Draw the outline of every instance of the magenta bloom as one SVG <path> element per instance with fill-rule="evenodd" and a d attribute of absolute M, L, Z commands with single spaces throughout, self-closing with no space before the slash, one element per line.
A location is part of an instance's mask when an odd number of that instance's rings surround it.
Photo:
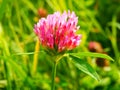
<path fill-rule="evenodd" d="M 80 44 L 81 39 L 81 35 L 76 35 L 75 33 L 79 28 L 79 26 L 77 26 L 78 20 L 78 16 L 77 18 L 74 12 L 70 13 L 70 11 L 66 12 L 66 11 L 62 14 L 59 13 L 61 12 L 56 12 L 53 14 L 48 15 L 47 18 L 41 18 L 37 24 L 35 24 L 34 31 L 39 38 L 40 41 L 43 46 L 48 48 L 50 49 L 57 50 L 55 51 L 60 52 L 66 50 L 70 50 L 74 48 Z"/>

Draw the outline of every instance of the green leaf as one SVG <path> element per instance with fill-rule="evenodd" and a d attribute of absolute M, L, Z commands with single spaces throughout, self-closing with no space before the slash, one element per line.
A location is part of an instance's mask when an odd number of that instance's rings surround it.
<path fill-rule="evenodd" d="M 13 56 L 16 55 L 26 55 L 37 54 L 41 52 L 45 52 L 43 51 L 38 51 L 36 52 L 32 52 L 20 53 L 13 54 Z"/>
<path fill-rule="evenodd" d="M 69 55 L 72 59 L 74 65 L 80 70 L 89 75 L 95 79 L 98 80 L 100 80 L 98 75 L 94 69 L 84 60 L 82 60 L 79 58 L 72 55 Z"/>
<path fill-rule="evenodd" d="M 77 57 L 84 57 L 82 56 L 89 57 L 87 56 L 93 57 L 104 58 L 109 60 L 114 61 L 111 57 L 105 54 L 98 53 L 86 52 L 81 52 L 77 53 L 68 53 L 71 55 Z"/>

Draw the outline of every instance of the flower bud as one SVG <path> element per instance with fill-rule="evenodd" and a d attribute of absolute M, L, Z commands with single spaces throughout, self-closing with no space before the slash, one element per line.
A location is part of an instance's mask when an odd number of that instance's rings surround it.
<path fill-rule="evenodd" d="M 47 15 L 47 10 L 43 8 L 39 8 L 38 11 L 38 15 L 41 17 L 46 17 Z"/>

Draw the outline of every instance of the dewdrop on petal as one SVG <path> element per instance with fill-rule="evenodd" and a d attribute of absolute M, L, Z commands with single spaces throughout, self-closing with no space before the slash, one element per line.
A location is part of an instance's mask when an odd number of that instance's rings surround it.
<path fill-rule="evenodd" d="M 61 52 L 67 50 L 71 50 L 78 46 L 80 44 L 81 40 L 81 35 L 77 35 L 76 32 L 79 28 L 81 26 L 77 26 L 78 20 L 78 16 L 77 18 L 74 12 L 71 13 L 70 11 L 66 12 L 65 10 L 63 14 L 62 14 L 59 12 L 55 12 L 54 14 L 50 14 L 45 18 L 41 18 L 37 24 L 35 24 L 34 28 L 34 32 L 35 32 L 39 39 L 41 44 L 47 49 L 47 48 L 51 50 L 54 50 L 56 52 Z"/>

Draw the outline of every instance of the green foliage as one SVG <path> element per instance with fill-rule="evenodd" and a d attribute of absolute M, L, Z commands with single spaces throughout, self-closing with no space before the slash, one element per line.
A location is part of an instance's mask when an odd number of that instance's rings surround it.
<path fill-rule="evenodd" d="M 107 58 L 106 59 L 114 61 L 112 58 L 105 54 L 96 53 L 86 52 L 81 52 L 77 53 L 70 53 L 70 55 L 72 55 L 76 57 L 84 57 L 82 56 L 86 57 L 90 56 L 91 57 L 103 58 Z"/>
<path fill-rule="evenodd" d="M 33 31 L 34 24 L 42 17 L 38 11 L 41 8 L 46 10 L 47 14 L 53 13 L 55 11 L 62 11 L 67 10 L 74 11 L 77 15 L 79 19 L 80 30 L 76 33 L 83 33 L 81 45 L 77 48 L 75 50 L 69 51 L 71 59 L 70 60 L 66 57 L 62 58 L 60 62 L 57 67 L 57 76 L 55 80 L 56 84 L 56 90 L 99 90 L 97 89 L 106 90 L 119 90 L 120 88 L 120 42 L 120 4 L 120 0 L 0 0 L 0 90 L 44 90 L 50 90 L 51 83 L 52 65 L 52 56 L 47 55 L 43 50 L 41 45 L 37 47 L 37 40 L 36 36 Z M 108 55 L 102 54 L 90 53 L 88 47 L 90 41 L 95 41 L 99 42 L 102 46 L 103 52 L 107 53 Z M 104 67 L 99 67 L 99 63 L 95 63 L 98 58 L 102 59 L 103 58 L 110 59 L 108 60 L 109 65 Z M 100 75 L 100 83 L 92 78 L 98 79 L 96 72 Z M 114 59 L 114 63 L 109 60 L 113 60 L 107 56 L 110 55 Z M 33 74 L 33 68 L 36 68 L 36 70 Z M 38 51 L 36 48 L 41 47 Z M 83 73 L 84 72 L 90 75 L 90 76 Z M 37 63 L 33 64 L 34 60 Z M 78 53 L 82 51 L 84 53 Z M 89 77 L 92 76 L 93 78 Z"/>
<path fill-rule="evenodd" d="M 85 57 L 91 56 L 92 57 L 105 58 L 109 60 L 115 61 L 113 59 L 107 55 L 98 53 L 85 52 L 81 52 L 79 53 L 69 53 L 69 55 L 72 59 L 76 67 L 78 68 L 82 71 L 86 73 L 92 77 L 97 80 L 101 80 L 100 79 L 98 76 L 98 75 L 94 69 L 85 61 L 80 58 L 84 56 Z"/>
<path fill-rule="evenodd" d="M 86 61 L 74 56 L 70 55 L 71 59 L 72 57 L 73 62 L 77 68 L 84 72 L 92 77 L 97 80 L 101 80 L 100 79 L 97 73 L 96 72 Z"/>

